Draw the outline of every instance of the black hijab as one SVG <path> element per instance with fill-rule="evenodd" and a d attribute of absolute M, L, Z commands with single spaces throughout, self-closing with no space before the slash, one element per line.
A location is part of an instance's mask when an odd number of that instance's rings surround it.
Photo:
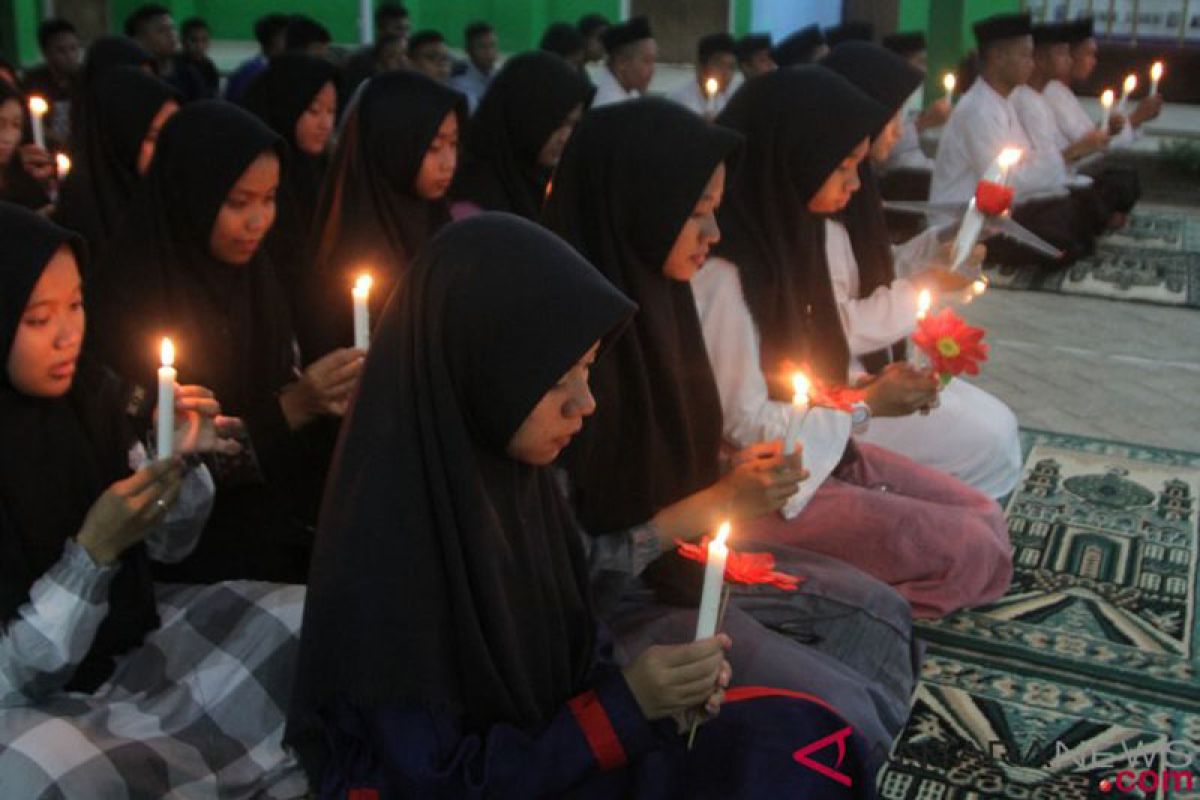
<path fill-rule="evenodd" d="M 304 268 L 312 259 L 308 246 L 312 238 L 312 229 L 321 187 L 329 162 L 328 154 L 311 155 L 299 149 L 296 139 L 296 125 L 326 83 L 337 87 L 338 71 L 328 60 L 301 53 L 284 53 L 271 59 L 269 65 L 252 80 L 242 99 L 242 104 L 274 130 L 289 146 L 288 167 L 277 196 L 277 218 L 266 243 L 268 254 L 289 297 L 294 296 Z"/>
<path fill-rule="evenodd" d="M 333 161 L 322 190 L 316 218 L 322 222 L 316 242 L 315 265 L 305 277 L 298 328 L 302 353 L 307 362 L 353 343 L 350 292 L 356 274 L 366 266 L 375 280 L 371 294 L 372 318 L 378 318 L 378 312 L 427 240 L 451 219 L 447 201 L 426 201 L 417 195 L 413 187 L 426 152 L 447 113 L 456 113 L 460 132 L 467 129 L 466 97 L 423 75 L 404 70 L 373 76 L 359 91 L 343 122 Z"/>
<path fill-rule="evenodd" d="M 738 266 L 745 298 L 761 337 L 761 364 L 774 400 L 789 400 L 793 391 L 782 368 L 785 362 L 806 363 L 824 381 L 843 383 L 847 380 L 849 353 L 833 292 L 825 254 L 825 217 L 808 211 L 807 203 L 834 170 L 861 141 L 879 130 L 891 114 L 836 73 L 819 66 L 799 66 L 776 71 L 745 84 L 718 118 L 718 123 L 742 132 L 748 140 L 744 165 L 730 184 L 719 216 L 723 239 L 716 252 Z"/>
<path fill-rule="evenodd" d="M 94 256 L 99 260 L 109 240 L 113 237 L 130 201 L 139 178 L 137 164 L 142 143 L 153 119 L 169 100 L 180 101 L 178 93 L 166 83 L 135 66 L 118 66 L 92 82 L 86 91 L 88 105 L 93 109 L 73 145 L 75 163 L 61 189 L 55 217 L 56 222 L 82 235 Z"/>
<path fill-rule="evenodd" d="M 869 297 L 878 287 L 890 285 L 896 278 L 882 197 L 874 167 L 869 157 L 861 162 L 859 169 L 861 188 L 853 195 L 842 216 L 848 231 L 859 273 L 859 297 Z M 866 42 L 850 41 L 839 45 L 822 61 L 822 65 L 840 74 L 889 111 L 893 117 L 923 81 L 924 75 L 904 58 L 883 47 Z M 906 342 L 902 339 L 889 348 L 862 355 L 860 359 L 869 372 L 878 374 L 889 361 L 902 361 L 906 355 Z"/>
<path fill-rule="evenodd" d="M 664 100 L 642 99 L 590 111 L 567 146 L 546 209 L 546 223 L 582 253 L 641 308 L 630 330 L 593 369 L 590 380 L 598 411 L 568 451 L 567 460 L 582 524 L 593 536 L 614 533 L 650 519 L 660 509 L 717 481 L 722 431 L 721 407 L 690 285 L 667 278 L 662 271 L 668 255 L 716 167 L 737 151 L 741 137 L 709 124 L 682 107 Z"/>
<path fill-rule="evenodd" d="M 135 439 L 126 424 L 116 378 L 83 357 L 68 394 L 58 398 L 39 398 L 21 394 L 9 381 L 7 369 L 0 376 L 0 624 L 6 625 L 16 616 L 19 606 L 29 600 L 30 586 L 61 558 L 66 540 L 76 536 L 92 504 L 112 482 L 129 476 L 128 452 Z M 0 202 L 0 240 L 6 244 L 0 262 L 0 349 L 7 363 L 27 303 L 50 258 L 64 245 L 71 247 L 82 266 L 84 248 L 79 238 L 27 210 Z M 111 674 L 114 657 L 138 645 L 158 621 L 146 549 L 140 544 L 126 551 L 108 593 L 109 610 L 88 652 L 66 688 L 91 692 Z"/>
<path fill-rule="evenodd" d="M 171 336 L 189 380 L 214 390 L 226 413 L 237 415 L 268 401 L 292 376 L 292 339 L 287 306 L 262 247 L 249 263 L 235 266 L 218 261 L 208 250 L 211 231 L 229 190 L 258 155 L 280 150 L 280 139 L 248 112 L 222 101 L 200 101 L 184 107 L 167 122 L 160 135 L 154 160 L 100 271 L 105 281 L 96 289 L 94 351 L 147 394 L 155 386 L 159 339 Z"/>
<path fill-rule="evenodd" d="M 82 141 L 85 135 L 86 120 L 95 82 L 114 69 L 123 66 L 139 67 L 151 75 L 154 62 L 150 55 L 132 39 L 122 36 L 103 36 L 89 44 L 75 87 L 76 94 L 71 103 L 71 139 L 73 144 Z"/>
<path fill-rule="evenodd" d="M 487 210 L 508 211 L 535 221 L 540 215 L 546 186 L 551 170 L 538 164 L 537 159 L 541 149 L 576 105 L 589 103 L 595 90 L 563 59 L 548 53 L 535 51 L 522 54 L 508 60 L 490 85 L 470 122 L 461 164 L 451 193 L 454 199 L 470 201 Z"/>
<path fill-rule="evenodd" d="M 323 759 L 321 714 L 335 705 L 422 707 L 459 716 L 472 732 L 499 721 L 530 728 L 542 725 L 582 686 L 592 662 L 594 625 L 588 602 L 587 571 L 578 535 L 549 469 L 522 464 L 505 455 L 506 444 L 545 393 L 597 341 L 609 335 L 632 313 L 633 306 L 568 246 L 532 223 L 508 214 L 486 213 L 447 226 L 419 255 L 381 317 L 353 407 L 347 419 L 326 494 L 315 548 L 288 733 L 312 776 L 321 775 Z"/>

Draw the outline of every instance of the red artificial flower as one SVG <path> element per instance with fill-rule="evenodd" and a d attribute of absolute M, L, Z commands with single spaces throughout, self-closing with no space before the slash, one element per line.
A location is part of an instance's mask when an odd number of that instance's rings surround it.
<path fill-rule="evenodd" d="M 984 214 L 990 216 L 997 216 L 1003 214 L 1011 207 L 1014 196 L 1014 189 L 1001 184 L 988 181 L 980 181 L 977 185 L 975 197 L 976 207 Z"/>
<path fill-rule="evenodd" d="M 930 359 L 933 370 L 945 379 L 962 374 L 975 375 L 979 373 L 978 363 L 988 359 L 988 346 L 981 341 L 986 333 L 983 329 L 967 325 L 949 306 L 936 314 L 925 318 L 919 322 L 913 341 Z"/>
<path fill-rule="evenodd" d="M 842 385 L 824 384 L 814 381 L 811 386 L 809 394 L 809 404 L 813 407 L 824 407 L 848 413 L 853 412 L 853 405 L 865 398 L 865 392 L 861 390 Z"/>
<path fill-rule="evenodd" d="M 747 585 L 771 585 L 785 591 L 795 591 L 802 579 L 786 573 L 775 571 L 775 556 L 768 552 L 744 553 L 729 549 L 724 579 L 729 582 Z M 697 543 L 689 543 L 677 539 L 678 554 L 685 558 L 706 564 L 710 537 L 705 536 Z"/>

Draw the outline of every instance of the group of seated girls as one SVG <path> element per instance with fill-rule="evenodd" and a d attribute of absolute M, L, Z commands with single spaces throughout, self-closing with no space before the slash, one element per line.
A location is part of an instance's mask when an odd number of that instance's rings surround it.
<path fill-rule="evenodd" d="M 1020 471 L 1014 418 L 1000 402 L 960 380 L 940 392 L 937 377 L 904 361 L 919 290 L 960 290 L 939 250 L 902 277 L 876 228 L 882 213 L 870 164 L 885 159 L 918 74 L 889 52 L 867 45 L 747 81 L 714 124 L 667 100 L 637 99 L 587 112 L 591 89 L 559 56 L 536 52 L 510 58 L 468 123 L 463 96 L 414 72 L 375 76 L 356 93 L 331 146 L 334 74 L 308 55 L 276 58 L 247 92 L 249 110 L 216 100 L 179 104 L 138 67 L 93 63 L 82 158 L 51 220 L 11 204 L 0 205 L 0 341 L 8 355 L 0 391 L 0 793 L 7 797 L 767 797 L 875 797 L 875 777 L 906 721 L 920 666 L 913 621 L 996 600 L 1011 581 L 1011 549 L 999 504 Z M 679 552 L 730 521 L 732 550 L 771 554 L 787 581 L 733 587 L 717 635 L 695 638 L 703 565 Z M 792 406 L 786 364 L 802 364 L 826 386 L 855 385 L 863 398 L 853 411 Z M 169 336 L 177 353 L 172 454 L 157 453 L 159 343 Z M 362 270 L 372 274 L 370 353 L 356 347 L 350 288 Z M 106 198 L 71 215 L 73 193 Z M 99 97 L 130 110 L 119 118 L 100 113 Z M 802 448 L 785 451 L 785 432 L 795 425 Z"/>

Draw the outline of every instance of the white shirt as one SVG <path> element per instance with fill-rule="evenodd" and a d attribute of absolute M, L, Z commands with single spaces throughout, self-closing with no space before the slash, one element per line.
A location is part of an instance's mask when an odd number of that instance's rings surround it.
<path fill-rule="evenodd" d="M 1073 141 L 1068 139 L 1059 127 L 1053 110 L 1042 94 L 1028 85 L 1018 87 L 1014 90 L 1011 99 L 1020 119 L 1036 150 L 1040 153 L 1057 152 L 1062 160 L 1062 167 L 1066 175 L 1066 184 L 1074 186 L 1090 186 L 1093 180 L 1085 175 L 1075 174 L 1071 164 L 1067 162 L 1063 152 Z"/>
<path fill-rule="evenodd" d="M 485 75 L 468 59 L 466 71 L 462 74 L 454 77 L 450 80 L 451 87 L 467 96 L 469 108 L 469 113 L 473 114 L 491 82 L 499 67 L 494 68 L 492 73 Z"/>
<path fill-rule="evenodd" d="M 803 447 L 803 461 L 810 474 L 784 508 L 783 517 L 790 519 L 798 515 L 841 460 L 851 435 L 851 419 L 849 414 L 826 408 L 814 408 L 806 414 L 789 403 L 769 400 L 767 382 L 760 365 L 760 336 L 744 298 L 737 267 L 726 259 L 710 258 L 692 280 L 691 285 L 702 327 L 706 348 L 716 381 L 722 406 L 724 438 L 740 449 L 760 441 L 786 439 L 790 424 L 798 426 Z"/>
<path fill-rule="evenodd" d="M 920 133 L 917 128 L 916 121 L 919 112 L 904 115 L 901 127 L 901 136 L 893 148 L 883 167 L 883 172 L 899 169 L 933 170 L 934 161 L 925 154 L 921 146 Z"/>
<path fill-rule="evenodd" d="M 719 114 L 723 109 L 736 89 L 736 81 L 731 81 L 722 92 L 715 94 L 710 111 L 708 97 L 696 80 L 692 79 L 686 82 L 668 95 L 669 99 L 686 107 L 698 115 L 706 118 Z"/>
<path fill-rule="evenodd" d="M 597 90 L 590 108 L 595 108 L 640 97 L 641 93 L 636 90 L 625 91 L 606 64 L 601 68 L 599 77 L 596 84 Z"/>
<path fill-rule="evenodd" d="M 1021 161 L 1010 169 L 1009 184 L 1015 189 L 1017 202 L 1043 197 L 1065 196 L 1067 174 L 1061 153 L 1037 150 L 1024 130 L 1011 100 L 998 94 L 984 79 L 977 79 L 954 108 L 940 140 L 931 183 L 930 199 L 934 202 L 966 202 L 974 195 L 977 183 L 1002 150 L 1008 147 L 1018 147 L 1024 152 Z"/>
<path fill-rule="evenodd" d="M 848 231 L 840 222 L 826 220 L 825 242 L 827 262 L 833 291 L 852 360 L 850 371 L 852 376 L 866 373 L 858 357 L 890 346 L 897 341 L 910 335 L 915 330 L 919 291 L 907 278 L 897 278 L 890 285 L 878 287 L 867 297 L 860 297 L 860 277 Z"/>
<path fill-rule="evenodd" d="M 1070 144 L 1078 141 L 1098 125 L 1099 120 L 1093 120 L 1070 88 L 1058 80 L 1050 80 L 1044 88 L 1042 94 L 1053 114 L 1060 130 Z M 1137 132 L 1128 124 L 1122 128 L 1121 132 L 1110 140 L 1110 147 L 1128 146 L 1137 136 Z"/>

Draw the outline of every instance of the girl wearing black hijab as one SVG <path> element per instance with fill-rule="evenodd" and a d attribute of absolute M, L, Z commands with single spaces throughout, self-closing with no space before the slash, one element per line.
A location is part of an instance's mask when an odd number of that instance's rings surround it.
<path fill-rule="evenodd" d="M 847 730 L 833 712 L 809 699 L 775 695 L 725 707 L 719 720 L 701 729 L 689 760 L 674 720 L 693 707 L 719 708 L 729 673 L 723 657 L 727 636 L 652 650 L 622 672 L 604 656 L 589 603 L 586 568 L 578 531 L 548 467 L 595 407 L 588 388 L 588 368 L 600 347 L 632 312 L 632 305 L 570 248 L 533 224 L 512 215 L 485 213 L 449 226 L 424 249 L 384 311 L 343 437 L 323 507 L 288 733 L 322 798 L 343 798 L 358 791 L 384 797 L 655 797 L 754 796 L 769 780 L 801 797 L 821 781 L 837 791 L 838 784 L 789 760 L 796 743 Z M 840 768 L 862 782 L 857 737 L 848 737 L 849 751 Z"/>
<path fill-rule="evenodd" d="M 450 194 L 456 201 L 452 209 L 455 219 L 480 210 L 508 211 L 535 221 L 540 215 L 548 180 L 573 129 L 578 123 L 595 90 L 560 58 L 544 52 L 527 52 L 508 60 L 492 82 L 470 121 L 461 165 Z"/>
<path fill-rule="evenodd" d="M 842 333 L 851 356 L 850 374 L 879 374 L 887 363 L 905 360 L 905 339 L 915 331 L 918 292 L 927 288 L 936 301 L 940 292 L 951 299 L 970 285 L 968 276 L 945 269 L 950 247 L 944 244 L 932 264 L 920 264 L 905 277 L 897 278 L 874 165 L 884 163 L 901 132 L 903 104 L 923 79 L 923 74 L 898 55 L 868 42 L 850 42 L 837 46 L 821 65 L 841 74 L 893 114 L 887 124 L 873 136 L 870 154 L 859 164 L 860 189 L 853 194 L 839 222 L 829 222 L 826 241 L 827 261 L 840 318 L 835 334 Z M 876 420 L 859 439 L 883 447 L 954 476 L 996 499 L 1010 493 L 1019 479 L 1023 462 L 1016 417 L 1003 402 L 960 378 L 941 390 L 937 405 L 924 414 Z M 907 249 L 919 250 L 932 235 L 917 240 Z M 981 264 L 983 251 L 975 255 Z"/>
<path fill-rule="evenodd" d="M 467 124 L 466 99 L 460 94 L 415 72 L 393 72 L 372 77 L 358 92 L 342 124 L 332 165 L 325 180 L 317 210 L 318 230 L 315 263 L 305 276 L 297 322 L 302 355 L 306 362 L 353 342 L 351 290 L 358 275 L 368 272 L 374 280 L 370 295 L 371 319 L 378 319 L 379 311 L 427 240 L 451 218 L 446 197 L 456 170 L 459 134 Z"/>
<path fill-rule="evenodd" d="M 695 540 L 724 518 L 733 520 L 735 547 L 760 550 L 743 535 L 744 522 L 778 508 L 796 489 L 797 475 L 779 453 L 778 443 L 759 443 L 734 456 L 735 468 L 721 475 L 722 427 L 720 397 L 709 365 L 689 281 L 720 234 L 713 216 L 721 198 L 725 169 L 741 139 L 675 104 L 660 100 L 636 100 L 591 112 L 567 147 L 546 212 L 549 225 L 601 269 L 607 278 L 640 305 L 630 329 L 592 370 L 592 384 L 599 408 L 566 457 L 571 489 L 587 536 L 599 613 L 613 626 L 623 652 L 635 655 L 653 642 L 677 641 L 694 631 L 697 594 L 672 553 L 678 540 Z M 781 550 L 782 570 L 806 577 L 797 593 L 766 592 L 759 587 L 736 597 L 724 626 L 740 644 L 730 656 L 738 679 L 816 693 L 836 704 L 872 748 L 868 764 L 879 767 L 904 721 L 914 680 L 910 617 L 905 602 L 888 587 L 830 558 Z M 822 642 L 813 648 L 768 630 L 755 617 L 803 642 Z M 681 611 L 656 601 L 648 586 L 669 602 L 685 606 Z M 636 206 L 613 198 L 639 197 Z"/>
<path fill-rule="evenodd" d="M 289 298 L 293 303 L 304 267 L 312 263 L 312 254 L 309 248 L 320 190 L 329 162 L 327 151 L 337 113 L 337 68 L 325 59 L 300 53 L 284 53 L 272 59 L 266 69 L 253 79 L 241 103 L 266 123 L 288 144 L 289 156 L 277 199 L 277 219 L 265 243 L 266 251 Z"/>
<path fill-rule="evenodd" d="M 83 124 L 80 136 L 74 143 L 75 158 L 72 170 L 62 186 L 55 216 L 56 222 L 82 235 L 94 257 L 101 260 L 132 198 L 136 184 L 149 168 L 159 133 L 168 118 L 179 109 L 179 95 L 172 87 L 137 66 L 118 66 L 91 83 L 86 102 L 93 111 Z"/>
<path fill-rule="evenodd" d="M 48 173 L 44 166 L 48 158 L 46 152 L 29 143 L 21 144 L 25 130 L 26 110 L 24 97 L 18 89 L 0 80 L 0 200 L 36 210 L 46 209 L 50 202 L 46 181 Z"/>
<path fill-rule="evenodd" d="M 140 68 L 149 75 L 154 75 L 154 60 L 140 45 L 130 38 L 122 36 L 104 36 L 93 41 L 87 49 L 76 86 L 76 95 L 71 102 L 71 135 L 72 147 L 83 139 L 88 111 L 95 101 L 94 84 L 117 67 L 127 66 Z"/>
<path fill-rule="evenodd" d="M 878 447 L 854 444 L 849 435 L 880 416 L 905 416 L 934 401 L 937 378 L 897 362 L 864 386 L 851 415 L 821 408 L 806 416 L 790 403 L 789 365 L 807 365 L 809 377 L 832 386 L 847 383 L 850 353 L 842 331 L 826 254 L 828 230 L 858 185 L 858 165 L 868 152 L 869 139 L 893 114 L 824 66 L 782 69 L 745 85 L 717 121 L 747 136 L 747 160 L 731 186 L 720 219 L 726 237 L 693 283 L 707 350 L 720 390 L 726 438 L 741 445 L 799 426 L 813 485 L 779 515 L 756 519 L 749 536 L 808 549 L 844 560 L 896 588 L 911 602 L 915 617 L 938 617 L 963 606 L 992 601 L 1007 588 L 1011 575 L 1011 549 L 1002 512 L 991 499 L 945 475 Z"/>
<path fill-rule="evenodd" d="M 227 413 L 243 421 L 245 453 L 214 465 L 220 491 L 205 536 L 196 552 L 179 566 L 160 574 L 173 580 L 205 583 L 234 577 L 304 583 L 311 540 L 312 495 L 323 474 L 322 451 L 306 434 L 315 420 L 343 413 L 361 365 L 362 351 L 340 349 L 297 373 L 288 306 L 261 245 L 273 222 L 280 167 L 279 138 L 246 111 L 218 101 L 202 101 L 183 108 L 164 126 L 150 169 L 101 270 L 105 280 L 97 291 L 95 351 L 137 389 L 131 403 L 153 394 L 160 338 L 170 336 L 175 345 L 180 373 L 211 388 Z"/>
<path fill-rule="evenodd" d="M 179 387 L 177 406 L 176 458 L 149 462 L 125 415 L 125 397 L 115 376 L 79 351 L 86 331 L 81 289 L 82 242 L 70 233 L 23 209 L 0 202 L 0 347 L 6 367 L 0 378 L 0 623 L 0 718 L 0 769 L 8 797 L 167 795 L 204 775 L 224 793 L 269 788 L 271 777 L 284 778 L 290 770 L 278 742 L 279 706 L 270 704 L 269 692 L 282 689 L 269 660 L 286 658 L 296 639 L 281 601 L 299 604 L 296 591 L 285 597 L 274 587 L 245 584 L 239 590 L 240 605 L 230 606 L 229 597 L 153 586 L 150 562 L 180 560 L 195 546 L 214 494 L 207 470 L 184 468 L 182 454 L 229 449 L 217 432 L 216 403 L 200 387 Z M 268 757 L 231 771 L 224 766 L 251 750 Z M 219 702 L 194 691 L 201 684 L 222 687 Z M 245 703 L 264 712 L 250 723 L 236 709 Z M 194 745 L 199 737 L 226 745 L 201 754 Z"/>

